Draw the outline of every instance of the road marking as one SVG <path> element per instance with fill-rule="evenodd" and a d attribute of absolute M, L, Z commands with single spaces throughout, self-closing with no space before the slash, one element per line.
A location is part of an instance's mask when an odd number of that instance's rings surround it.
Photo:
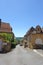
<path fill-rule="evenodd" d="M 43 57 L 43 54 L 39 53 L 38 51 L 34 49 L 33 51 Z"/>

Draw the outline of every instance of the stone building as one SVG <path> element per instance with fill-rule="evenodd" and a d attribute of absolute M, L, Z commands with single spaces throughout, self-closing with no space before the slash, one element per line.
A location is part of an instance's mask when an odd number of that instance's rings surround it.
<path fill-rule="evenodd" d="M 12 31 L 12 29 L 9 23 L 2 22 L 1 18 L 0 21 L 0 51 L 4 50 L 4 52 L 6 52 L 10 50 L 11 48 L 11 42 L 7 42 L 5 41 L 3 36 L 1 34 L 5 33 L 10 34 L 11 34 L 13 39 L 14 39 L 14 35 Z"/>
<path fill-rule="evenodd" d="M 25 34 L 23 40 L 23 44 L 26 48 L 26 46 L 30 48 L 43 48 L 43 28 L 42 28 L 38 25 L 37 24 L 36 28 L 32 27 L 30 29 L 26 34 L 26 36 Z"/>

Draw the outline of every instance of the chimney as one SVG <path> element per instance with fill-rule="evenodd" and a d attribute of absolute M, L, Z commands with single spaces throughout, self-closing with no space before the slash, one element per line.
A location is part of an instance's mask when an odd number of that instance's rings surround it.
<path fill-rule="evenodd" d="M 0 20 L 0 29 L 1 27 L 1 18 Z"/>

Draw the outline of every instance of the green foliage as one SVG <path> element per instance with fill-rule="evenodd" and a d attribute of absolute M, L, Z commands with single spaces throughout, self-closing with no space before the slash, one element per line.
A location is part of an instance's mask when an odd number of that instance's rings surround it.
<path fill-rule="evenodd" d="M 1 35 L 4 39 L 4 41 L 9 42 L 11 42 L 13 35 L 14 34 L 4 33 L 0 33 L 0 37 Z"/>
<path fill-rule="evenodd" d="M 15 38 L 11 45 L 11 48 L 15 48 L 17 44 L 17 42 L 18 42 Z"/>
<path fill-rule="evenodd" d="M 14 39 L 14 42 L 11 43 L 15 45 L 20 44 L 20 40 Z"/>
<path fill-rule="evenodd" d="M 12 41 L 12 44 L 17 44 L 17 42 L 18 42 L 15 38 L 13 43 Z"/>

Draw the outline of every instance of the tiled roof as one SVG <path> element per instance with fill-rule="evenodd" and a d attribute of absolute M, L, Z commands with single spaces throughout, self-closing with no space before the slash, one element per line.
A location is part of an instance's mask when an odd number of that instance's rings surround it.
<path fill-rule="evenodd" d="M 42 28 L 38 25 L 37 24 L 36 28 L 32 27 L 28 30 L 24 37 L 26 37 L 32 33 L 32 34 L 36 34 L 38 32 L 36 31 L 41 31 L 38 33 L 43 33 L 43 28 Z M 39 28 L 40 30 L 35 30 Z"/>
<path fill-rule="evenodd" d="M 9 23 L 7 23 L 1 22 L 1 28 L 6 28 L 7 29 L 11 28 Z"/>
<path fill-rule="evenodd" d="M 12 32 L 12 29 L 9 23 L 5 23 L 0 20 L 0 32 Z"/>

